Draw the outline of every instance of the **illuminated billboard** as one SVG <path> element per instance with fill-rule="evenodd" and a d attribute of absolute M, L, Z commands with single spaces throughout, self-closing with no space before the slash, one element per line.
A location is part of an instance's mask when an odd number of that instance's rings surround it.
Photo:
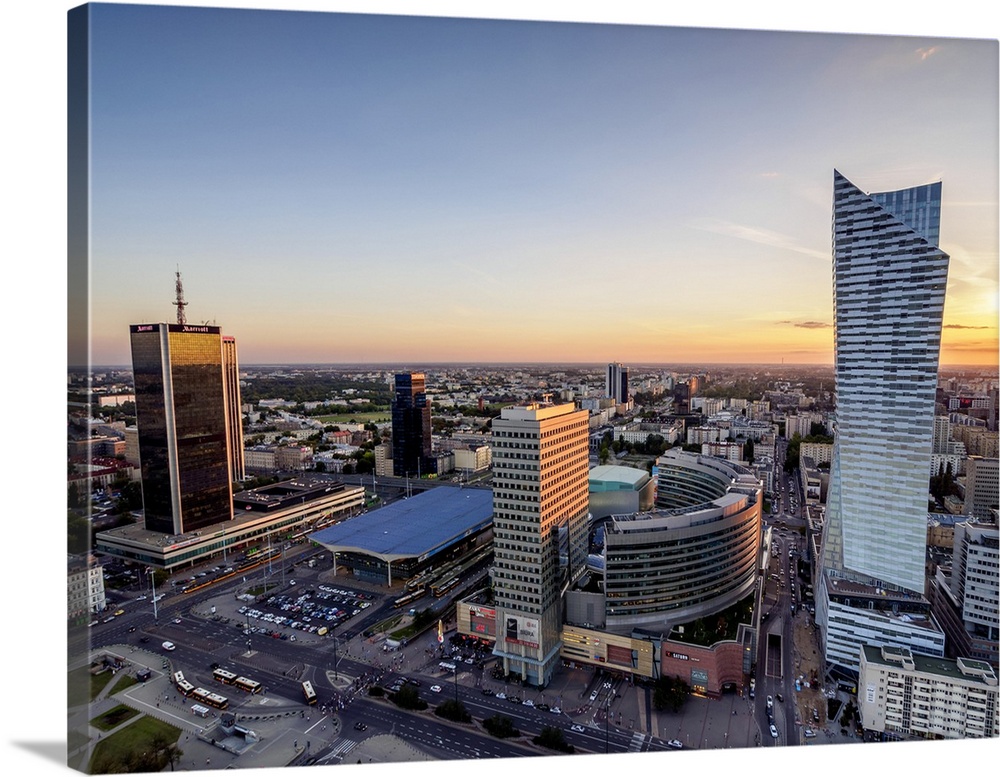
<path fill-rule="evenodd" d="M 506 620 L 505 642 L 514 643 L 537 648 L 539 644 L 539 620 L 507 615 Z"/>

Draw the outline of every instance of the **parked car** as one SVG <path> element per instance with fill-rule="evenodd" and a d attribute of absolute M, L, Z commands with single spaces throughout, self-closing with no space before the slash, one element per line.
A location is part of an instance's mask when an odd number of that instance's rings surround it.
<path fill-rule="evenodd" d="M 675 749 L 683 749 L 683 743 L 676 739 L 672 739 L 667 742 L 668 746 Z"/>

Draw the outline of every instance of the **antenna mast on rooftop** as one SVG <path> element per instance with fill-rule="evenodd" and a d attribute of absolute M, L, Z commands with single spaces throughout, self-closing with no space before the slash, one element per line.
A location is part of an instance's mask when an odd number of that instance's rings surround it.
<path fill-rule="evenodd" d="M 177 307 L 177 323 L 181 325 L 186 324 L 186 318 L 184 310 L 187 304 L 184 299 L 183 286 L 179 269 L 176 273 L 175 289 L 176 293 L 176 299 L 173 304 Z"/>

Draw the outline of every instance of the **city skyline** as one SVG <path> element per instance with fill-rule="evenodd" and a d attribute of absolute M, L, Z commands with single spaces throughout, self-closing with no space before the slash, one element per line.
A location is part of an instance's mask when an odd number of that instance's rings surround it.
<path fill-rule="evenodd" d="M 832 364 L 833 336 L 829 268 L 829 188 L 835 166 L 869 192 L 942 181 L 942 246 L 952 257 L 941 354 L 942 366 L 997 364 L 997 201 L 996 160 L 996 41 L 537 22 L 100 5 L 94 8 L 92 74 L 91 363 L 127 364 L 127 325 L 174 320 L 173 275 L 183 276 L 190 321 L 214 323 L 239 339 L 243 363 L 583 362 Z"/>
<path fill-rule="evenodd" d="M 66 119 L 65 11 L 77 4 L 45 1 L 15 7 L 4 52 L 13 77 L 9 84 L 19 121 L 11 122 L 10 162 L 18 195 L 11 198 L 10 220 L 16 257 L 14 283 L 28 294 L 8 307 L 8 327 L 41 317 L 42 342 L 33 337 L 11 338 L 13 359 L 61 373 L 42 376 L 43 400 L 55 400 L 64 371 L 58 360 L 38 360 L 40 350 L 62 352 L 66 342 L 63 269 L 48 266 L 60 262 L 66 247 L 66 224 L 62 214 L 66 196 Z M 379 0 L 352 6 L 331 0 L 271 0 L 265 5 L 322 10 L 361 10 L 379 13 L 428 13 L 638 23 L 848 32 L 862 34 L 887 34 L 998 37 L 993 17 L 971 2 L 913 6 L 906 11 L 863 3 L 840 3 L 835 6 L 733 3 L 662 5 L 624 1 L 612 4 L 576 3 L 572 7 L 533 2 L 420 3 Z M 837 748 L 832 752 L 784 748 L 766 751 L 767 763 L 809 768 L 817 774 L 838 774 L 849 768 L 869 769 L 873 766 L 930 770 L 951 765 L 957 752 L 971 762 L 997 756 L 996 739 L 927 746 L 923 743 L 901 743 L 889 749 Z M 44 775 L 64 772 L 65 724 L 61 716 L 44 714 L 33 673 L 19 673 L 11 694 L 26 704 L 27 713 L 16 717 L 6 736 L 5 762 Z M 64 662 L 63 638 L 50 611 L 65 604 L 65 570 L 58 554 L 23 554 L 5 567 L 8 584 L 32 585 L 34 606 L 24 611 L 27 632 L 41 637 L 33 642 L 43 664 Z M 142 312 L 152 320 L 173 321 L 170 288 L 172 273 L 179 263 L 188 281 L 193 317 L 217 316 L 225 331 L 245 341 L 253 333 L 217 311 L 204 312 L 204 306 L 215 290 L 196 276 L 191 262 L 172 256 L 162 266 L 162 276 L 150 279 L 159 310 Z M 55 516 L 65 508 L 65 497 L 50 487 L 47 467 L 34 468 L 17 504 L 23 510 L 36 510 L 35 495 L 42 501 L 42 513 Z M 824 160 L 816 189 L 827 187 L 832 169 L 838 165 L 868 191 L 917 181 L 907 174 L 888 184 L 842 158 Z M 764 751 L 718 750 L 698 753 L 698 763 L 735 767 L 765 756 Z M 977 256 L 992 277 L 987 290 L 992 301 L 989 325 L 995 326 L 996 253 Z M 31 413 L 19 413 L 14 435 L 25 439 L 37 431 L 38 419 Z M 420 774 L 457 773 L 464 763 L 408 766 Z M 628 354 L 599 352 L 586 361 L 602 364 L 610 359 L 633 363 Z M 957 259 L 947 211 L 942 244 Z M 984 231 L 995 236 L 995 200 L 987 209 Z M 476 768 L 498 775 L 505 761 L 479 761 Z M 125 348 L 129 315 L 114 330 Z M 997 162 L 992 151 L 981 167 L 994 176 Z M 370 765 L 372 772 L 389 774 L 397 765 Z M 244 362 L 261 363 L 265 358 L 240 352 Z M 642 761 L 660 765 L 669 756 L 648 756 Z M 212 5 L 240 7 L 238 0 L 217 0 Z M 61 424 L 61 417 L 43 418 L 43 426 Z M 995 111 L 990 111 L 986 135 L 995 127 Z M 70 293 L 79 294 L 84 284 L 70 281 Z M 946 326 L 955 309 L 950 299 L 945 312 Z M 949 178 L 944 178 L 945 197 L 953 197 Z M 980 331 L 945 329 L 945 336 Z M 127 293 L 124 288 L 110 303 L 117 306 Z M 258 774 L 278 775 L 279 769 L 257 769 Z M 828 239 L 827 224 L 814 230 Z M 995 79 L 994 62 L 984 72 Z M 829 261 L 829 240 L 822 246 Z M 153 276 L 149 262 L 142 272 Z M 829 201 L 815 207 L 829 210 Z"/>

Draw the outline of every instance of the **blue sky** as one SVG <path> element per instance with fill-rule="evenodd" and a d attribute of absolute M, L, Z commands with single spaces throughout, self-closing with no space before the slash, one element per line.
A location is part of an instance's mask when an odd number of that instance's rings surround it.
<path fill-rule="evenodd" d="M 213 321 L 238 338 L 243 362 L 586 361 L 830 362 L 832 354 L 829 227 L 833 167 L 870 192 L 944 180 L 943 248 L 953 254 L 944 361 L 996 359 L 997 47 L 988 41 L 565 23 L 98 5 L 93 7 L 92 154 L 93 359 L 98 363 L 128 363 L 127 324 L 173 318 L 173 272 L 182 272 L 190 321 Z"/>

